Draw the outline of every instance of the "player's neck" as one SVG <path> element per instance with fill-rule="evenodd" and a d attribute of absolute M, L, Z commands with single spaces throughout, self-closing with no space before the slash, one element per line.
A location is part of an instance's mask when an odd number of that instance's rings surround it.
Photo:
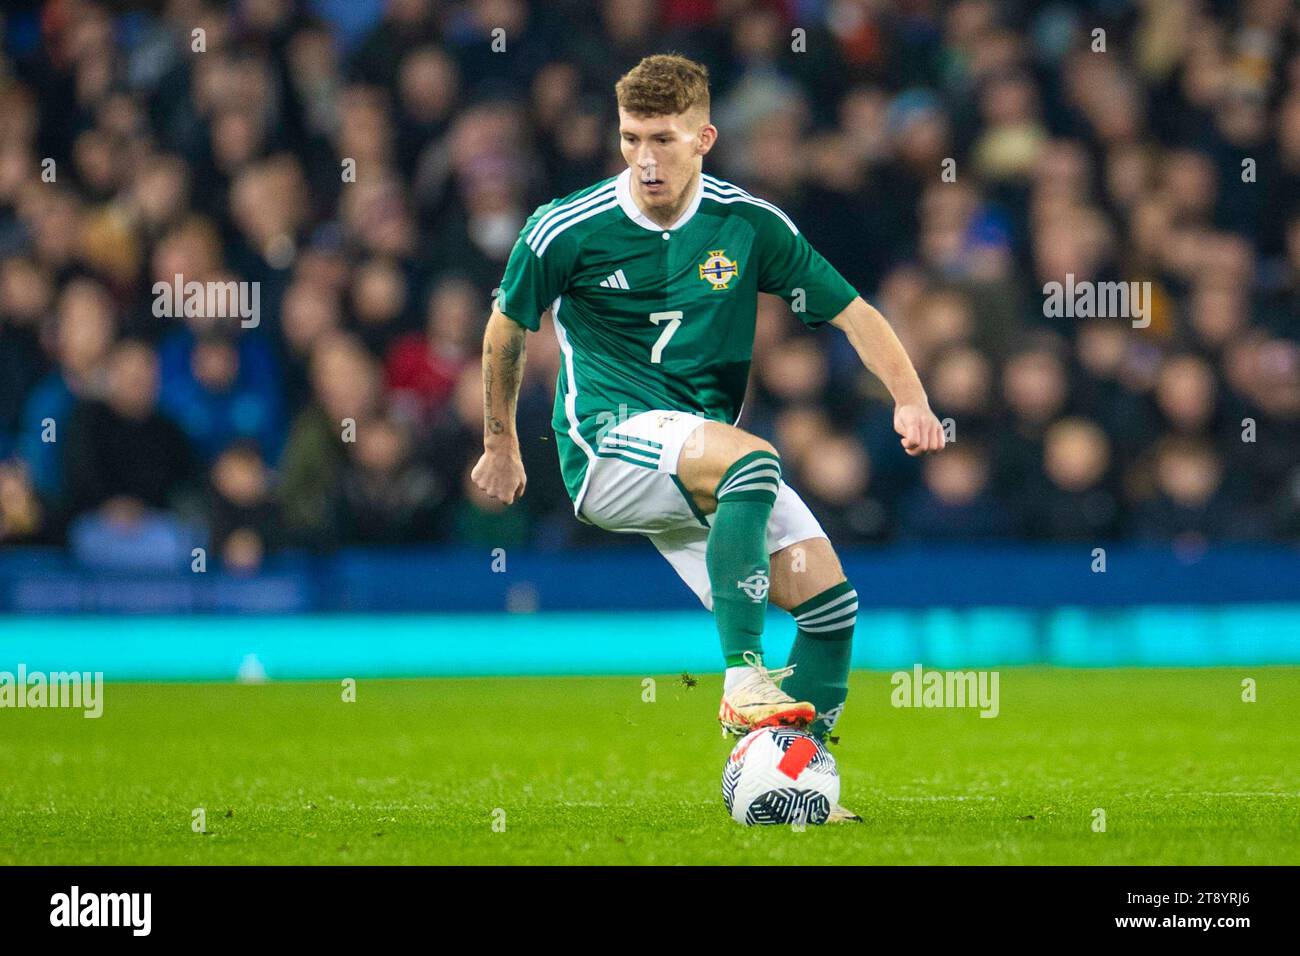
<path fill-rule="evenodd" d="M 677 222 L 691 202 L 700 186 L 702 171 L 697 169 L 676 203 L 670 207 L 666 207 L 661 210 L 645 209 L 633 191 L 633 197 L 634 201 L 643 214 L 653 222 L 666 229 Z"/>

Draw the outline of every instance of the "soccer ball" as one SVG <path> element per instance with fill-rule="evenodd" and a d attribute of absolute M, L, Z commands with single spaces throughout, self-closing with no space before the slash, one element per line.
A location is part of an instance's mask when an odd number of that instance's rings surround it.
<path fill-rule="evenodd" d="M 722 784 L 723 802 L 734 820 L 745 825 L 824 824 L 839 798 L 840 782 L 834 757 L 816 738 L 803 731 L 786 727 L 769 727 L 752 731 L 738 742 L 724 766 Z"/>

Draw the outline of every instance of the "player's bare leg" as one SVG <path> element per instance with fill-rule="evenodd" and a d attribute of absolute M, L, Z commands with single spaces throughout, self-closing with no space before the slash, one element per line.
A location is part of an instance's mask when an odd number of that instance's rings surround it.
<path fill-rule="evenodd" d="M 826 590 L 846 580 L 840 561 L 828 538 L 812 538 L 789 545 L 772 555 L 770 603 L 788 612 Z"/>
<path fill-rule="evenodd" d="M 755 451 L 765 451 L 776 457 L 776 449 L 768 442 L 739 428 L 711 420 L 701 425 L 693 431 L 682 448 L 678 463 L 678 476 L 702 513 L 711 514 L 716 511 L 717 501 L 715 491 L 724 473 L 740 458 Z"/>
<path fill-rule="evenodd" d="M 727 669 L 719 714 L 724 733 L 741 734 L 765 726 L 805 726 L 817 717 L 814 704 L 791 697 L 778 683 L 793 672 L 789 667 L 771 671 L 763 664 L 761 642 L 770 589 L 770 557 L 767 551 L 767 527 L 780 485 L 780 458 L 769 443 L 738 428 L 718 422 L 708 422 L 695 429 L 679 456 L 678 478 L 704 514 L 715 514 L 707 545 L 707 561 L 713 598 L 713 607 Z"/>

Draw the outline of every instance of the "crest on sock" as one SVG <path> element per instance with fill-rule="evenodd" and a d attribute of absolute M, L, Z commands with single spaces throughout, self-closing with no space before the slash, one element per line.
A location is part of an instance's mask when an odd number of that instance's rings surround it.
<path fill-rule="evenodd" d="M 753 603 L 761 603 L 768 594 L 770 584 L 767 571 L 760 569 L 749 575 L 746 579 L 737 581 L 737 587 L 743 590 Z"/>
<path fill-rule="evenodd" d="M 825 712 L 817 714 L 817 719 L 821 720 L 825 722 L 827 732 L 833 730 L 845 707 L 845 702 L 842 702 Z"/>

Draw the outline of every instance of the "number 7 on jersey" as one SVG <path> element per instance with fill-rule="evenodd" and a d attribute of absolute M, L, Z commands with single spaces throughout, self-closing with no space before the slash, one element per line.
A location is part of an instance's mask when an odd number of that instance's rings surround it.
<path fill-rule="evenodd" d="M 665 320 L 668 322 L 652 349 L 651 356 L 652 365 L 661 363 L 663 350 L 681 323 L 683 312 L 679 310 L 654 312 L 649 315 L 649 320 L 656 325 Z"/>

